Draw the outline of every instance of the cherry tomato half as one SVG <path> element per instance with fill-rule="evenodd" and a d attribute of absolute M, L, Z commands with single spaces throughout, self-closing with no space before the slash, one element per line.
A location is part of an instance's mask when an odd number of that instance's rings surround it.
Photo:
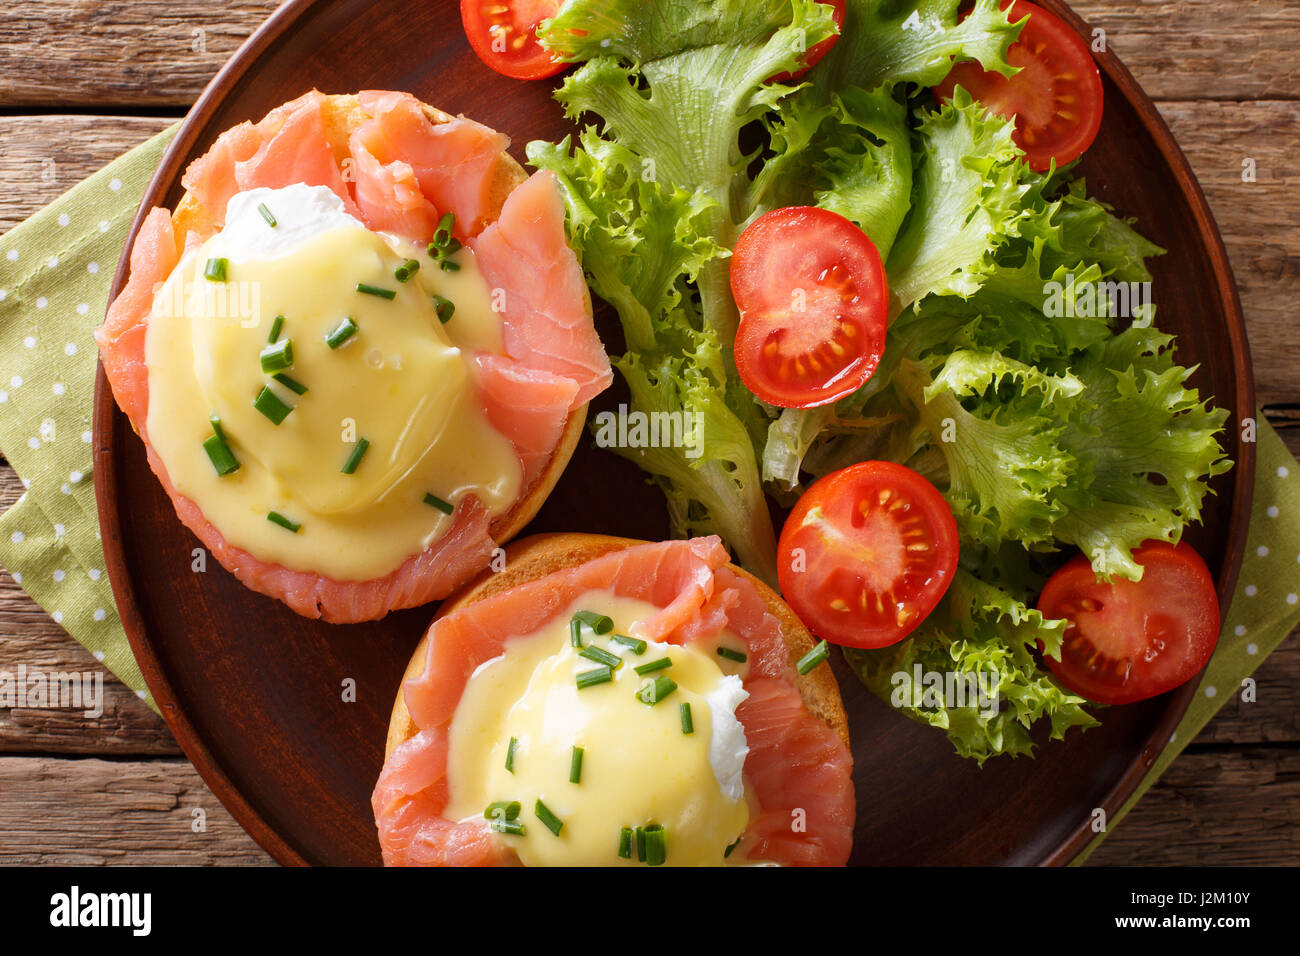
<path fill-rule="evenodd" d="M 563 0 L 461 0 L 461 13 L 463 25 L 469 43 L 484 64 L 497 72 L 514 79 L 529 80 L 545 78 L 561 72 L 567 65 L 543 47 L 537 37 L 536 30 L 541 22 L 555 16 Z"/>
<path fill-rule="evenodd" d="M 737 243 L 730 266 L 731 288 L 741 316 L 734 348 L 738 374 L 749 389 L 762 400 L 779 407 L 810 408 L 832 403 L 858 390 L 875 371 L 884 350 L 888 316 L 889 291 L 884 268 L 874 244 L 854 223 L 832 212 L 812 207 L 794 207 L 775 210 L 749 226 Z"/>
<path fill-rule="evenodd" d="M 1037 605 L 1046 618 L 1068 620 L 1059 661 L 1045 655 L 1045 663 L 1065 687 L 1085 698 L 1104 704 L 1126 704 L 1162 694 L 1190 680 L 1206 665 L 1216 645 L 1220 627 L 1220 612 L 1213 578 L 1201 557 L 1186 543 L 1149 542 L 1134 552 L 1134 560 L 1145 569 L 1140 583 L 1117 577 L 1109 583 L 1098 581 L 1087 558 L 1080 554 L 1050 578 Z"/>
<path fill-rule="evenodd" d="M 1012 77 L 984 70 L 977 61 L 958 63 L 934 92 L 938 100 L 950 99 L 956 86 L 961 85 L 990 111 L 1016 122 L 1014 141 L 1026 154 L 1026 163 L 1035 171 L 1046 172 L 1054 159 L 1058 167 L 1075 160 L 1091 146 L 1100 129 L 1103 107 L 1103 89 L 1099 73 L 1086 42 L 1061 19 L 1027 0 L 1015 0 L 1008 19 L 1014 24 L 1028 18 L 1017 41 L 1008 50 L 1007 61 L 1021 71 Z"/>
<path fill-rule="evenodd" d="M 845 24 L 847 0 L 819 0 L 821 2 L 834 7 L 832 17 L 839 32 L 813 46 L 806 51 L 803 68 L 793 73 L 784 73 L 770 78 L 768 82 L 779 83 L 792 83 L 799 80 L 827 55 L 839 39 Z"/>
<path fill-rule="evenodd" d="M 934 486 L 914 471 L 891 462 L 866 462 L 837 471 L 815 483 L 800 499 L 783 528 L 778 547 L 779 581 L 786 600 L 812 632 L 836 644 L 860 648 L 882 648 L 903 640 L 931 613 L 945 594 L 955 573 L 959 554 L 958 529 L 950 507 Z"/>

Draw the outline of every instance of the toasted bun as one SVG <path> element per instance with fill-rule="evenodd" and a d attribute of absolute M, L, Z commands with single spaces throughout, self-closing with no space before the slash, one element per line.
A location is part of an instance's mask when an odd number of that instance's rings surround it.
<path fill-rule="evenodd" d="M 571 413 L 545 469 L 523 490 L 512 508 L 494 519 L 489 528 L 490 536 L 499 543 L 508 542 L 534 518 L 560 479 L 580 439 L 586 420 L 587 404 Z M 326 95 L 323 108 L 326 136 L 340 166 L 349 155 L 348 143 L 352 134 L 366 119 L 357 94 Z M 205 240 L 218 231 L 226 210 L 209 209 L 192 193 L 187 191 L 171 216 L 180 253 L 189 232 L 196 232 Z M 503 150 L 493 171 L 489 189 L 488 220 L 495 221 L 509 195 L 528 178 L 527 172 Z M 422 104 L 426 116 L 436 125 L 451 121 L 454 117 L 426 104 Z M 591 317 L 592 307 L 589 290 L 584 290 L 587 314 Z"/>
<path fill-rule="evenodd" d="M 565 533 L 532 536 L 512 544 L 506 551 L 506 568 L 500 572 L 487 571 L 440 606 L 436 620 L 477 602 L 558 571 L 578 566 L 607 554 L 645 543 L 631 539 L 589 534 Z M 822 665 L 806 675 L 797 675 L 797 685 L 806 709 L 836 732 L 848 748 L 849 740 L 848 725 L 837 682 L 830 668 Z M 750 580 L 766 602 L 770 613 L 778 620 L 792 665 L 818 642 L 778 594 L 760 580 L 733 565 L 729 569 Z M 416 735 L 418 730 L 407 708 L 400 684 L 390 720 L 385 753 L 386 759 L 397 746 Z M 403 684 L 424 674 L 429 638 L 427 631 L 411 658 L 402 679 Z"/>

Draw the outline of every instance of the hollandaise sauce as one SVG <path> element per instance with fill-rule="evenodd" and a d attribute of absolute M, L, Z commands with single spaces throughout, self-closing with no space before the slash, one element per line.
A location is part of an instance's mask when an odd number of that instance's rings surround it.
<path fill-rule="evenodd" d="M 481 407 L 471 373 L 471 350 L 502 351 L 500 317 L 469 249 L 455 250 L 456 270 L 440 269 L 431 254 L 367 230 L 330 191 L 301 185 L 239 194 L 231 201 L 224 230 L 187 254 L 155 297 L 145 342 L 149 387 L 148 437 L 178 492 L 193 500 L 227 541 L 263 561 L 344 581 L 383 578 L 448 531 L 458 501 L 474 494 L 493 516 L 507 511 L 520 495 L 521 467 L 512 443 L 493 429 Z"/>
<path fill-rule="evenodd" d="M 529 866 L 672 865 L 722 865 L 749 823 L 750 808 L 742 772 L 748 748 L 734 709 L 748 696 L 741 685 L 748 665 L 741 650 L 719 655 L 718 648 L 743 649 L 743 643 L 730 634 L 680 647 L 637 638 L 637 625 L 659 611 L 650 603 L 600 591 L 587 593 L 537 632 L 509 639 L 502 655 L 481 665 L 468 680 L 451 725 L 448 755 L 449 804 L 443 814 L 451 820 L 485 819 Z"/>

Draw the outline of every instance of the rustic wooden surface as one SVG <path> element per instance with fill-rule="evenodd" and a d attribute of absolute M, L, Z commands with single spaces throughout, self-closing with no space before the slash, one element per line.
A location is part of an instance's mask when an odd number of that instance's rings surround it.
<path fill-rule="evenodd" d="M 1196 170 L 1220 224 L 1238 279 L 1254 351 L 1260 403 L 1300 401 L 1300 328 L 1292 319 L 1300 291 L 1300 176 L 1293 163 L 1300 146 L 1300 5 L 1293 0 L 1078 0 L 1073 7 L 1097 28 L 1157 102 Z M 276 6 L 271 0 L 207 3 L 177 0 L 90 3 L 84 0 L 17 0 L 0 21 L 0 217 L 3 233 L 121 152 L 180 117 L 219 66 Z M 95 863 L 265 864 L 271 861 L 227 814 L 187 763 L 161 720 L 107 674 L 104 714 L 96 720 L 51 710 L 0 711 L 0 864 Z M 1300 863 L 1300 645 L 1294 636 L 1257 671 L 1258 701 L 1229 703 L 1091 859 L 1096 865 Z M 98 665 L 9 578 L 0 573 L 0 668 L 88 669 Z M 13 471 L 0 462 L 0 510 L 22 493 Z M 1257 182 L 1242 182 L 1242 160 L 1255 160 Z M 1284 434 L 1293 452 L 1300 452 L 1299 430 Z"/>

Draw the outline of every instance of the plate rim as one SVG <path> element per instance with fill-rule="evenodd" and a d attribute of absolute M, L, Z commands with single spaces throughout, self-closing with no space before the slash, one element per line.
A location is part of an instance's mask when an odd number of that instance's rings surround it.
<path fill-rule="evenodd" d="M 94 443 L 93 478 L 107 572 L 123 627 L 145 681 L 168 727 L 203 780 L 246 832 L 281 865 L 312 865 L 244 796 L 194 727 L 161 666 L 139 610 L 123 546 L 115 465 L 122 424 L 101 361 L 97 362 L 93 413 Z M 1236 378 L 1235 403 L 1240 415 L 1254 415 L 1256 408 L 1253 364 L 1239 291 L 1219 228 L 1193 169 L 1154 103 L 1109 46 L 1093 56 L 1102 72 L 1118 87 L 1157 147 L 1197 224 L 1197 236 L 1209 258 L 1229 339 Z M 162 201 L 178 180 L 181 164 L 206 128 L 206 119 L 267 51 L 315 7 L 335 0 L 287 0 L 259 26 L 214 76 L 185 117 L 150 180 L 124 246 L 110 290 L 110 303 L 121 290 L 129 270 L 130 251 L 148 210 Z M 1229 516 L 1218 590 L 1222 617 L 1227 618 L 1244 555 L 1254 493 L 1257 444 L 1238 441 L 1233 477 L 1233 507 Z M 1174 692 L 1143 747 L 1100 803 L 1109 821 L 1144 780 L 1162 749 L 1153 745 L 1168 738 L 1184 715 L 1201 684 L 1204 672 Z M 1095 837 L 1086 818 L 1066 838 L 1044 851 L 1034 865 L 1053 866 L 1069 864 Z M 1083 37 L 1089 36 L 1089 25 L 1062 0 L 1037 0 Z"/>

